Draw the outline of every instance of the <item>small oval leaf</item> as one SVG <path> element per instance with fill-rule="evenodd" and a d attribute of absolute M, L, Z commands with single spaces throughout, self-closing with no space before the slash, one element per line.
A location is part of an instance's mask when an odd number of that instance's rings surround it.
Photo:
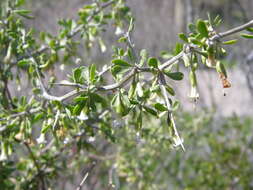
<path fill-rule="evenodd" d="M 197 23 L 197 29 L 200 34 L 204 37 L 208 37 L 208 30 L 206 24 L 203 20 L 198 20 Z"/>
<path fill-rule="evenodd" d="M 249 39 L 253 39 L 253 35 L 247 34 L 241 34 L 242 37 Z"/>
<path fill-rule="evenodd" d="M 169 94 L 173 96 L 175 95 L 175 92 L 173 88 L 167 85 L 166 84 L 166 89 Z"/>
<path fill-rule="evenodd" d="M 246 31 L 253 32 L 253 27 L 250 27 L 245 29 L 248 30 Z"/>
<path fill-rule="evenodd" d="M 155 58 L 153 57 L 148 59 L 148 64 L 150 67 L 157 68 L 158 66 L 158 60 Z"/>
<path fill-rule="evenodd" d="M 184 76 L 184 74 L 180 72 L 175 72 L 171 73 L 173 72 L 168 72 L 164 71 L 165 75 L 174 80 L 182 80 Z"/>
<path fill-rule="evenodd" d="M 178 35 L 180 39 L 186 42 L 187 44 L 189 41 L 187 37 L 184 33 L 179 33 Z"/>
<path fill-rule="evenodd" d="M 157 116 L 157 111 L 156 110 L 152 108 L 147 106 L 143 106 L 146 112 L 147 112 L 155 116 Z"/>
<path fill-rule="evenodd" d="M 156 110 L 163 112 L 163 111 L 167 111 L 169 109 L 167 109 L 165 105 L 164 107 L 164 105 L 160 103 L 156 103 L 154 106 Z"/>
<path fill-rule="evenodd" d="M 239 40 L 234 39 L 236 40 L 231 40 L 222 42 L 223 45 L 230 45 L 234 44 Z"/>
<path fill-rule="evenodd" d="M 114 59 L 116 60 L 112 60 L 112 63 L 119 66 L 129 67 L 133 66 L 132 65 L 125 61 L 121 59 Z"/>

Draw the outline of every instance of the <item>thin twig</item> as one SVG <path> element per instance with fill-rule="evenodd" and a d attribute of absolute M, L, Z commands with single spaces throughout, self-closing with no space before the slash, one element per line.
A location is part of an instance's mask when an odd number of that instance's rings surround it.
<path fill-rule="evenodd" d="M 57 111 L 54 122 L 52 128 L 54 130 L 55 130 L 60 116 L 60 110 L 57 110 Z"/>
<path fill-rule="evenodd" d="M 159 70 L 163 70 L 168 67 L 170 66 L 177 61 L 183 57 L 184 53 L 184 51 L 181 51 L 179 54 L 173 57 L 161 65 L 159 66 Z"/>
<path fill-rule="evenodd" d="M 33 161 L 38 173 L 39 178 L 40 178 L 41 184 L 42 186 L 41 185 L 42 190 L 46 190 L 44 178 L 39 164 L 37 161 L 37 160 L 28 143 L 26 142 L 24 142 L 24 144 L 26 147 Z"/>
<path fill-rule="evenodd" d="M 136 52 L 134 48 L 135 46 L 133 42 L 132 41 L 132 31 L 128 31 L 125 35 L 125 36 L 127 40 L 127 42 L 126 40 L 127 44 L 131 51 L 132 51 L 135 64 L 136 65 L 137 65 L 138 57 Z M 133 22 L 132 20 L 131 22 Z"/>
<path fill-rule="evenodd" d="M 53 96 L 49 94 L 46 92 L 44 92 L 42 96 L 44 97 L 42 98 L 44 98 L 51 101 L 55 100 L 56 101 L 62 102 L 74 96 L 76 96 L 82 94 L 82 93 L 88 91 L 85 89 L 86 90 L 82 89 L 78 90 L 80 89 L 76 90 L 74 90 L 62 96 L 56 97 L 58 96 Z"/>
<path fill-rule="evenodd" d="M 108 7 L 114 3 L 114 0 L 110 0 L 112 1 L 109 1 L 101 6 L 100 5 L 100 9 L 96 11 L 91 15 L 87 18 L 87 22 L 90 22 L 94 16 L 96 16 L 99 12 L 100 14 L 100 11 Z M 84 26 L 84 24 L 80 25 L 67 37 L 71 38 L 78 34 L 82 29 Z"/>
<path fill-rule="evenodd" d="M 219 33 L 210 38 L 211 41 L 218 40 L 224 37 L 240 32 L 248 28 L 253 26 L 253 20 L 252 20 L 247 23 L 240 26 L 234 28 L 225 32 Z"/>
<path fill-rule="evenodd" d="M 9 120 L 7 119 L 18 117 L 25 115 L 33 114 L 38 112 L 42 110 L 42 108 L 40 107 L 36 108 L 34 108 L 29 110 L 14 114 L 7 116 L 9 117 L 4 118 L 0 118 L 0 121 Z"/>
<path fill-rule="evenodd" d="M 109 85 L 99 87 L 96 89 L 103 91 L 107 91 L 114 90 L 121 87 L 129 81 L 129 79 L 130 79 L 137 73 L 137 69 L 134 68 L 134 69 L 129 72 L 122 80 L 117 83 L 116 83 Z"/>
<path fill-rule="evenodd" d="M 174 133 L 176 137 L 180 142 L 179 141 L 181 148 L 182 146 L 183 151 L 185 151 L 185 150 L 182 139 L 181 138 L 179 135 L 178 131 L 176 127 L 176 126 L 172 112 L 171 104 L 170 104 L 168 96 L 165 85 L 166 85 L 166 82 L 163 74 L 161 72 L 159 75 L 159 85 L 161 89 L 162 93 L 163 96 L 166 104 L 166 106 L 168 110 L 168 114 L 169 114 L 168 116 L 170 120 L 171 124 L 173 128 Z"/>
<path fill-rule="evenodd" d="M 96 165 L 96 162 L 95 161 L 91 163 L 93 164 L 87 169 L 83 178 L 80 183 L 76 189 L 77 190 L 81 190 L 83 185 L 90 173 Z"/>
<path fill-rule="evenodd" d="M 77 83 L 65 82 L 67 83 L 61 82 L 59 83 L 52 83 L 53 85 L 66 86 L 74 87 L 84 89 L 88 88 L 86 87 L 88 86 Z"/>

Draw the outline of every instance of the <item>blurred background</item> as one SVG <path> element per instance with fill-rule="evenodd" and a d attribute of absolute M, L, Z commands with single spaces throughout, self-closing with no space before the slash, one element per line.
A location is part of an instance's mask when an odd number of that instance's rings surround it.
<path fill-rule="evenodd" d="M 133 39 L 137 49 L 147 49 L 151 56 L 159 56 L 161 51 L 170 51 L 179 40 L 177 36 L 179 32 L 187 32 L 187 27 L 188 23 L 196 21 L 198 18 L 207 19 L 208 12 L 213 18 L 218 15 L 222 16 L 223 22 L 218 31 L 224 31 L 241 24 L 253 18 L 253 0 L 247 0 L 173 0 L 126 0 L 127 3 L 136 19 L 135 29 Z M 243 39 L 231 49 L 227 48 L 228 52 L 228 56 L 224 62 L 229 69 L 228 74 L 233 87 L 226 92 L 227 96 L 223 96 L 222 86 L 216 73 L 205 68 L 197 72 L 199 79 L 199 86 L 200 100 L 198 101 L 196 109 L 211 108 L 223 115 L 228 116 L 234 113 L 241 115 L 247 115 L 249 116 L 253 114 L 253 79 L 250 75 L 253 71 L 253 64 L 251 64 L 253 58 L 252 41 Z M 33 27 L 41 31 L 46 31 L 56 35 L 59 28 L 57 23 L 59 19 L 66 18 L 77 18 L 77 12 L 83 5 L 91 2 L 87 0 L 34 0 L 27 3 L 27 7 L 33 11 L 34 19 L 28 21 L 28 25 Z M 87 60 L 87 57 L 92 57 L 92 62 L 105 62 L 109 60 L 112 50 L 112 44 L 116 45 L 116 40 L 113 29 L 108 28 L 107 32 L 103 33 L 108 52 L 102 54 L 98 47 L 94 47 L 89 54 L 83 53 L 83 60 Z M 183 109 L 188 110 L 192 110 L 195 106 L 188 101 L 189 88 L 187 76 L 183 82 L 172 84 L 176 89 L 178 99 L 183 102 Z"/>
<path fill-rule="evenodd" d="M 186 144 L 186 150 L 185 154 L 179 150 L 169 150 L 168 139 L 165 131 L 161 130 L 149 138 L 139 139 L 135 132 L 130 133 L 121 127 L 119 122 L 115 126 L 119 127 L 118 135 L 122 137 L 117 144 L 113 144 L 100 137 L 95 137 L 97 141 L 87 140 L 91 146 L 92 152 L 85 151 L 74 158 L 74 162 L 68 157 L 62 157 L 60 161 L 65 163 L 69 170 L 63 170 L 55 182 L 57 189 L 74 189 L 82 177 L 81 169 L 89 166 L 86 157 L 95 159 L 99 162 L 88 179 L 83 189 L 88 190 L 99 189 L 121 189 L 125 190 L 132 189 L 148 190 L 183 189 L 187 190 L 196 189 L 215 189 L 238 190 L 253 189 L 253 154 L 252 150 L 253 138 L 252 134 L 253 126 L 252 118 L 253 110 L 253 40 L 240 39 L 238 43 L 231 48 L 227 47 L 228 53 L 224 63 L 228 69 L 228 76 L 233 86 L 224 93 L 217 73 L 207 68 L 202 68 L 198 70 L 200 100 L 196 103 L 191 103 L 188 97 L 190 89 L 187 73 L 189 71 L 182 69 L 186 76 L 183 82 L 173 82 L 172 86 L 176 88 L 176 98 L 181 102 L 181 108 L 176 117 L 177 124 Z M 253 0 L 247 0 L 126 0 L 136 20 L 133 40 L 137 49 L 147 49 L 151 56 L 160 57 L 162 51 L 171 51 L 178 40 L 177 33 L 182 32 L 187 33 L 187 25 L 191 22 L 195 22 L 198 18 L 207 19 L 207 12 L 213 17 L 220 15 L 223 21 L 218 31 L 225 31 L 253 19 Z M 26 3 L 26 7 L 32 10 L 35 19 L 26 21 L 27 27 L 32 27 L 39 31 L 46 31 L 56 35 L 59 28 L 57 23 L 60 18 L 77 18 L 79 9 L 92 1 L 85 0 L 33 0 Z M 111 59 L 112 45 L 117 45 L 114 30 L 110 26 L 103 35 L 108 52 L 102 53 L 97 45 L 88 52 L 84 49 L 80 50 L 84 65 L 93 62 L 101 65 L 108 64 Z M 165 125 L 165 121 L 150 121 L 150 126 L 145 126 L 146 131 Z M 57 71 L 58 79 L 64 79 L 71 70 Z M 117 187 L 108 187 L 108 181 L 113 183 Z M 58 94 L 63 94 L 60 88 Z M 59 163 L 59 168 L 63 167 Z"/>

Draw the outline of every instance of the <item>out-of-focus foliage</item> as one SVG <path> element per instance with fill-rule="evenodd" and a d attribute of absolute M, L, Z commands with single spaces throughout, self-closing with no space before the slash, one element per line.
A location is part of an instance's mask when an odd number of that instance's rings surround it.
<path fill-rule="evenodd" d="M 253 124 L 251 118 L 240 118 L 236 116 L 225 118 L 214 118 L 212 113 L 203 112 L 194 114 L 184 113 L 177 115 L 178 126 L 182 126 L 187 152 L 177 151 L 168 151 L 168 137 L 164 131 L 165 129 L 160 127 L 164 123 L 152 124 L 145 127 L 145 132 L 149 134 L 148 137 L 144 135 L 135 142 L 136 135 L 132 134 L 120 140 L 122 144 L 119 147 L 119 151 L 116 164 L 118 175 L 118 179 L 121 183 L 120 189 L 183 189 L 187 190 L 196 189 L 252 189 L 253 169 L 252 161 L 253 157 L 252 144 L 253 139 L 252 130 Z"/>
<path fill-rule="evenodd" d="M 106 189 L 110 183 L 117 189 L 127 190 L 132 189 L 145 189 L 150 190 L 157 189 L 161 190 L 166 189 L 183 189 L 187 190 L 196 189 L 234 189 L 243 190 L 252 189 L 253 169 L 253 156 L 252 145 L 253 137 L 252 133 L 253 121 L 249 118 L 240 118 L 236 116 L 232 116 L 227 118 L 215 118 L 213 113 L 203 111 L 203 112 L 193 114 L 185 113 L 179 113 L 176 117 L 186 143 L 187 152 L 177 151 L 171 151 L 168 142 L 170 138 L 166 131 L 169 130 L 165 126 L 164 120 L 154 122 L 148 118 L 149 124 L 144 127 L 142 134 L 138 134 L 131 125 L 125 126 L 117 125 L 117 135 L 120 135 L 117 141 L 117 145 L 105 145 L 107 150 L 103 149 L 94 141 L 87 147 L 90 153 L 81 151 L 77 153 L 73 152 L 73 145 L 70 152 L 69 150 L 62 152 L 65 156 L 58 154 L 56 149 L 45 155 L 39 160 L 49 168 L 43 172 L 48 174 L 48 183 L 54 184 L 54 189 L 60 189 L 59 184 L 62 178 L 66 178 L 69 183 L 71 183 L 73 175 L 80 172 L 80 168 L 90 163 L 90 160 L 99 159 L 98 171 L 92 172 L 90 178 L 94 178 L 98 180 L 98 189 Z M 34 170 L 32 160 L 27 159 L 27 155 L 20 154 L 16 161 L 1 162 L 1 182 L 0 184 L 3 189 L 32 189 L 31 182 L 37 177 L 32 175 Z M 92 186 L 92 180 L 87 180 L 87 186 L 89 190 Z M 96 142 L 108 144 L 102 140 L 96 137 Z M 103 151 L 107 156 L 102 155 L 98 156 Z M 95 146 L 100 150 L 95 151 Z M 53 151 L 58 157 L 53 156 Z M 20 187 L 16 186 L 22 182 Z M 16 149 L 21 149 L 17 145 Z"/>

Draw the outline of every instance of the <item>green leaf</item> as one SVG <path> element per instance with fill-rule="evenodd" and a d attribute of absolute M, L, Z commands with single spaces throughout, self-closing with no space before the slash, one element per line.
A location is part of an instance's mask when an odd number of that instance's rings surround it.
<path fill-rule="evenodd" d="M 112 60 L 112 63 L 119 66 L 129 67 L 133 66 L 132 65 L 125 61 L 121 59 L 114 59 L 116 60 Z"/>
<path fill-rule="evenodd" d="M 42 133 L 46 133 L 51 127 L 51 125 L 44 124 L 42 127 L 41 132 Z"/>
<path fill-rule="evenodd" d="M 89 66 L 89 78 L 91 83 L 94 82 L 96 74 L 96 65 L 92 64 L 93 65 Z"/>
<path fill-rule="evenodd" d="M 78 104 L 74 107 L 73 112 L 73 114 L 76 115 L 80 115 L 81 112 L 85 105 L 85 103 L 83 102 Z"/>
<path fill-rule="evenodd" d="M 184 33 L 179 33 L 178 35 L 180 39 L 186 42 L 187 44 L 189 41 L 187 37 Z"/>
<path fill-rule="evenodd" d="M 90 95 L 89 95 L 91 99 L 93 99 L 95 102 L 100 103 L 104 106 L 103 107 L 107 106 L 107 100 L 102 96 L 96 93 L 90 93 Z"/>
<path fill-rule="evenodd" d="M 197 29 L 200 34 L 204 37 L 208 37 L 208 30 L 205 22 L 204 21 L 199 19 L 197 22 Z"/>
<path fill-rule="evenodd" d="M 128 94 L 129 99 L 132 99 L 134 96 L 136 92 L 137 83 L 134 81 L 133 81 L 130 87 Z"/>
<path fill-rule="evenodd" d="M 158 115 L 156 110 L 152 108 L 147 106 L 143 106 L 146 112 L 147 112 L 157 117 Z"/>
<path fill-rule="evenodd" d="M 123 43 L 127 41 L 127 39 L 124 35 L 122 38 L 121 36 L 118 40 L 119 43 Z"/>
<path fill-rule="evenodd" d="M 113 76 L 116 77 L 117 77 L 117 73 L 118 74 L 123 70 L 125 70 L 120 66 L 116 65 L 112 67 L 111 70 Z"/>
<path fill-rule="evenodd" d="M 249 39 L 253 39 L 253 35 L 249 34 L 241 34 L 242 37 Z"/>
<path fill-rule="evenodd" d="M 239 40 L 234 39 L 236 40 L 231 40 L 222 42 L 223 45 L 230 45 L 234 44 Z"/>
<path fill-rule="evenodd" d="M 184 74 L 180 72 L 175 72 L 171 73 L 173 72 L 168 72 L 164 71 L 165 75 L 174 80 L 182 80 L 184 76 Z"/>
<path fill-rule="evenodd" d="M 51 65 L 51 61 L 49 60 L 47 61 L 43 64 L 39 65 L 39 68 L 43 69 L 47 68 L 49 68 L 47 67 Z"/>
<path fill-rule="evenodd" d="M 19 14 L 30 14 L 32 12 L 29 10 L 23 10 L 19 9 L 21 10 L 15 10 L 12 12 Z"/>
<path fill-rule="evenodd" d="M 32 12 L 29 10 L 14 10 L 13 13 L 15 13 L 28 19 L 33 19 L 34 17 L 27 14 L 30 14 Z"/>
<path fill-rule="evenodd" d="M 18 7 L 19 7 L 25 4 L 25 0 L 16 0 L 15 2 L 15 6 Z"/>
<path fill-rule="evenodd" d="M 39 113 L 35 115 L 33 121 L 34 123 L 40 120 L 44 117 L 45 114 L 43 113 Z"/>
<path fill-rule="evenodd" d="M 29 65 L 30 61 L 25 59 L 26 60 L 22 60 L 18 62 L 18 66 L 21 67 L 25 67 Z"/>
<path fill-rule="evenodd" d="M 217 15 L 214 20 L 213 22 L 215 26 L 219 26 L 222 21 L 222 20 L 219 15 Z"/>
<path fill-rule="evenodd" d="M 156 110 L 163 112 L 163 111 L 167 111 L 168 110 L 167 107 L 160 103 L 156 103 L 154 106 Z"/>
<path fill-rule="evenodd" d="M 111 102 L 111 107 L 112 107 L 116 105 L 116 102 L 118 95 L 117 93 L 112 99 Z"/>
<path fill-rule="evenodd" d="M 154 68 L 158 68 L 158 60 L 155 58 L 153 57 L 148 59 L 148 64 L 149 66 Z"/>
<path fill-rule="evenodd" d="M 202 46 L 204 44 L 200 42 L 200 41 L 193 37 L 190 37 L 189 40 L 190 42 L 196 45 Z"/>
<path fill-rule="evenodd" d="M 173 96 L 175 95 L 175 92 L 173 88 L 168 85 L 165 86 L 168 93 Z"/>
<path fill-rule="evenodd" d="M 125 104 L 123 100 L 123 98 L 120 92 L 115 98 L 116 99 L 112 101 L 113 105 L 115 108 L 116 112 L 122 116 L 123 116 L 127 115 L 129 111 Z"/>
<path fill-rule="evenodd" d="M 146 60 L 147 60 L 148 54 L 146 50 L 144 49 L 142 49 L 140 53 L 140 57 L 141 57 L 139 65 L 142 66 L 143 66 Z"/>
<path fill-rule="evenodd" d="M 175 101 L 174 103 L 173 101 L 172 110 L 175 111 L 179 108 L 180 104 L 179 101 Z"/>
<path fill-rule="evenodd" d="M 197 53 L 201 55 L 206 58 L 208 58 L 208 53 L 205 51 L 198 51 Z M 192 60 L 196 63 L 199 61 L 196 60 Z M 196 55 L 194 58 L 197 57 Z"/>
<path fill-rule="evenodd" d="M 80 83 L 80 81 L 82 73 L 82 67 L 78 67 L 80 68 L 75 68 L 73 71 L 73 78 L 76 83 Z"/>
<path fill-rule="evenodd" d="M 183 44 L 181 43 L 176 43 L 176 45 L 173 51 L 174 55 L 176 55 L 180 53 L 183 49 Z"/>
<path fill-rule="evenodd" d="M 193 23 L 189 23 L 191 24 L 188 24 L 188 27 L 191 32 L 194 33 L 196 32 L 196 27 Z"/>
<path fill-rule="evenodd" d="M 153 92 L 160 92 L 161 91 L 159 85 L 157 84 L 152 86 L 151 85 L 150 91 Z"/>
<path fill-rule="evenodd" d="M 134 99 L 131 99 L 129 100 L 130 104 L 137 105 L 139 105 L 140 102 Z"/>
<path fill-rule="evenodd" d="M 84 97 L 78 97 L 74 98 L 74 102 L 83 102 L 87 100 L 89 98 L 86 96 Z"/>
<path fill-rule="evenodd" d="M 133 50 L 130 48 L 127 49 L 127 54 L 129 58 L 129 59 L 131 62 L 135 61 L 135 56 L 134 58 Z"/>
<path fill-rule="evenodd" d="M 249 27 L 245 29 L 248 30 L 246 31 L 253 32 L 253 27 Z"/>

